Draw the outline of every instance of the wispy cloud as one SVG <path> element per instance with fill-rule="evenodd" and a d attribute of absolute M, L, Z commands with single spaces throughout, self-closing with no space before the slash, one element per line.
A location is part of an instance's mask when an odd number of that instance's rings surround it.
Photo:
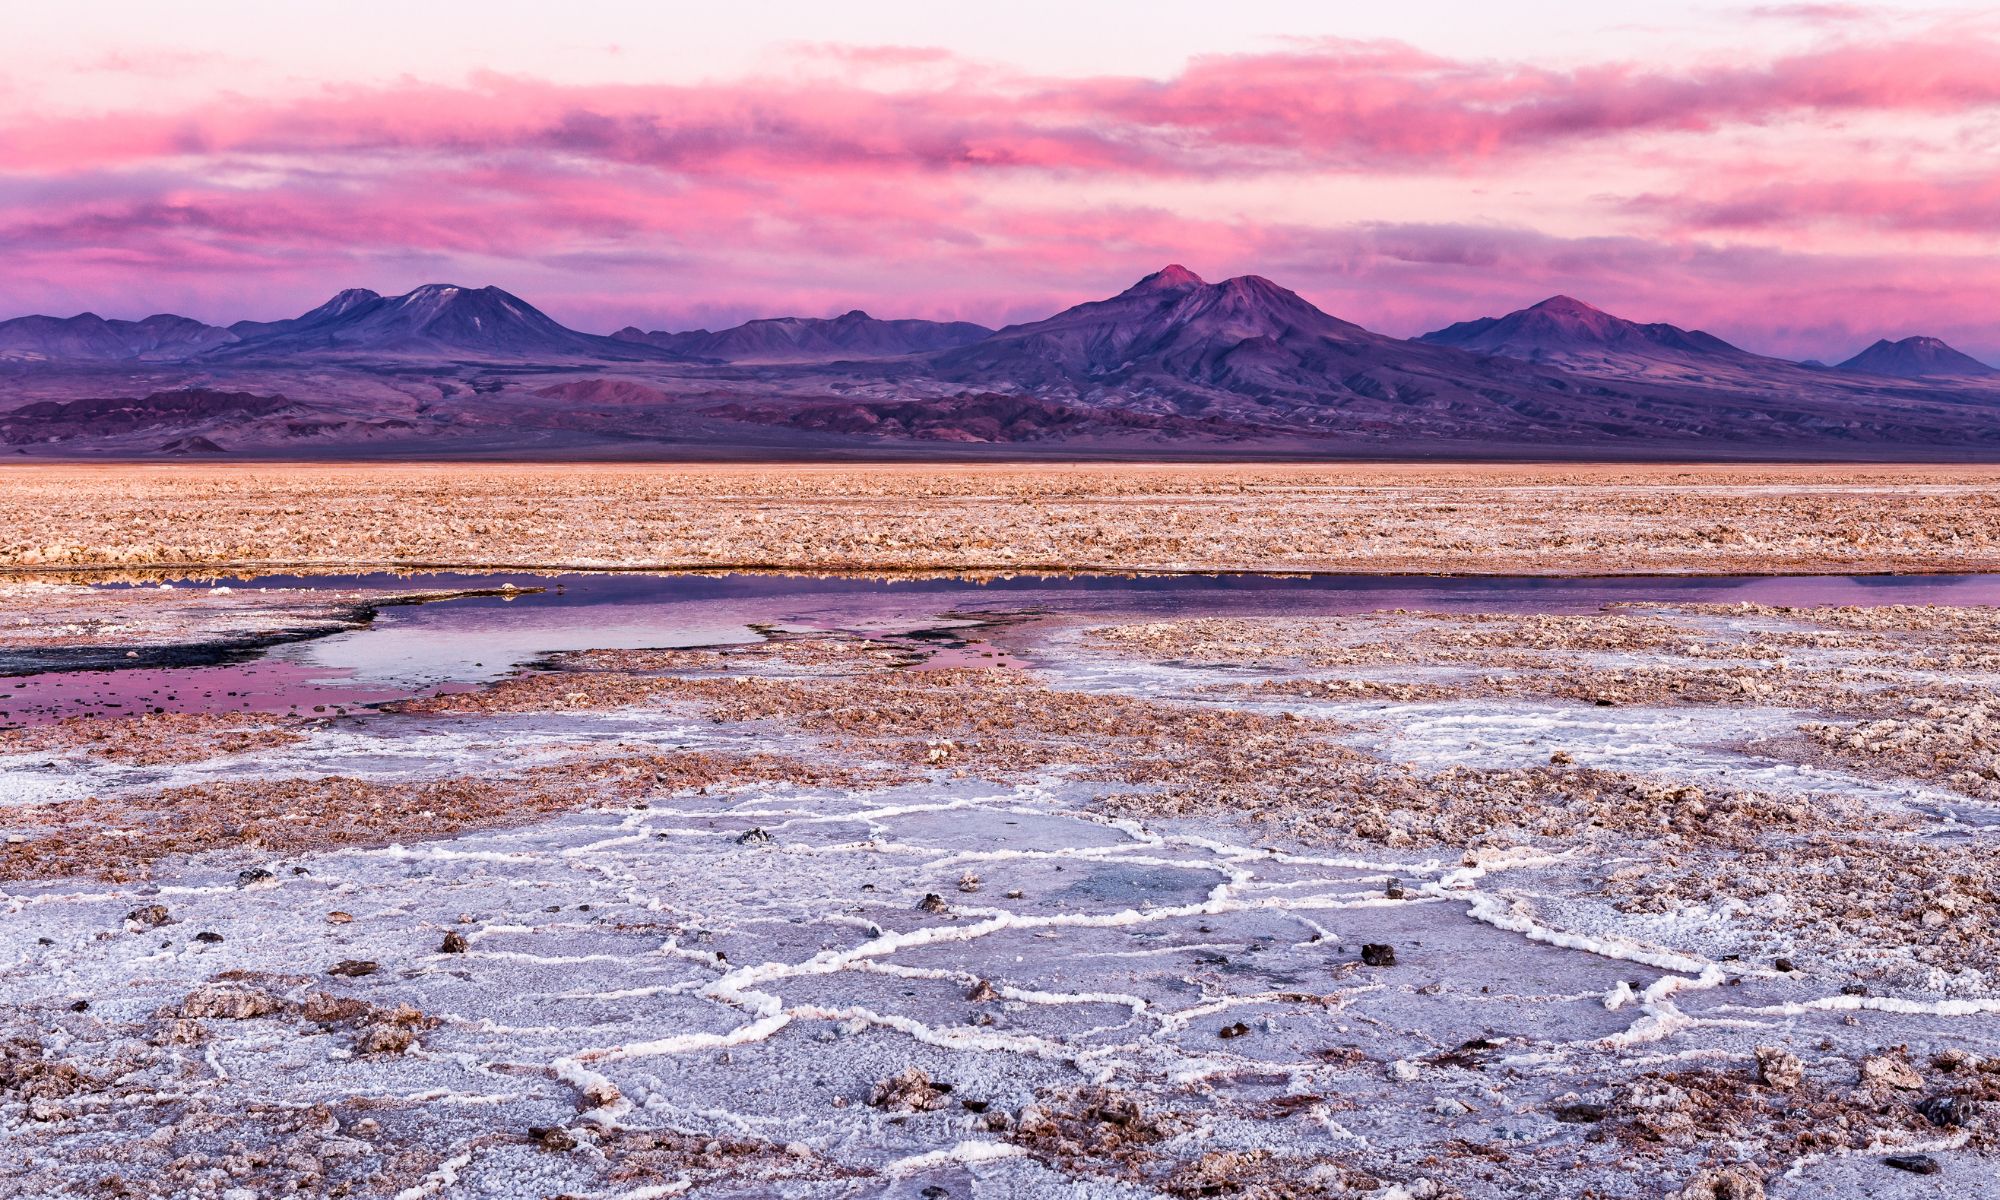
<path fill-rule="evenodd" d="M 1963 24 L 1856 42 L 1839 37 L 1784 56 L 1564 65 L 1446 57 L 1402 42 L 1318 40 L 1263 53 L 1197 57 L 1167 78 L 1033 76 L 928 47 L 799 47 L 793 70 L 697 85 L 572 85 L 490 73 L 463 82 L 331 87 L 278 100 L 232 97 L 170 110 L 0 117 L 0 243 L 11 263 L 0 296 L 13 308 L 98 296 L 192 296 L 210 317 L 277 313 L 335 285 L 412 283 L 358 272 L 449 268 L 455 277 L 563 297 L 567 315 L 604 324 L 669 323 L 696 311 L 851 307 L 1000 319 L 1021 304 L 1078 299 L 1168 258 L 1201 260 L 1208 271 L 1266 270 L 1364 321 L 1407 333 L 1548 290 L 1586 291 L 1653 319 L 1704 320 L 1768 347 L 1831 353 L 1801 339 L 1842 336 L 1856 294 L 1885 318 L 1963 331 L 1965 299 L 2000 278 L 1992 256 L 1937 241 L 1992 232 L 2000 185 L 1974 171 L 2000 112 L 2000 40 Z M 1838 24 L 1849 5 L 1788 5 L 1765 15 Z M 1928 290 L 1902 287 L 1915 265 L 1941 275 Z M 137 59 L 99 69 L 145 72 L 161 64 Z"/>

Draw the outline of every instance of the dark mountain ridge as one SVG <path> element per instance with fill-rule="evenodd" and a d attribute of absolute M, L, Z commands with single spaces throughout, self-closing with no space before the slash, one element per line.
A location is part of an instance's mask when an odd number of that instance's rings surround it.
<path fill-rule="evenodd" d="M 222 356 L 277 358 L 332 355 L 437 358 L 657 360 L 679 357 L 659 349 L 570 330 L 519 298 L 496 287 L 469 288 L 448 284 L 429 284 L 398 296 L 383 296 L 361 289 L 347 291 L 299 318 L 254 331 L 221 351 Z"/>
<path fill-rule="evenodd" d="M 1703 331 L 1683 329 L 1668 323 L 1641 323 L 1619 318 L 1571 297 L 1559 295 L 1506 315 L 1457 323 L 1420 336 L 1417 341 L 1487 355 L 1560 366 L 1570 370 L 1622 371 L 1647 362 L 1702 363 L 1776 363 L 1781 362 L 1755 355 Z"/>
<path fill-rule="evenodd" d="M 1888 377 L 1913 379 L 1934 378 L 1976 378 L 2000 375 L 2000 370 L 1960 352 L 1941 340 L 1933 337 L 1915 336 L 1896 341 L 1880 340 L 1855 356 L 1839 364 L 1837 369 Z"/>
<path fill-rule="evenodd" d="M 1566 297 L 1402 341 L 1326 312 L 1271 280 L 1251 274 L 1211 283 L 1173 264 L 1110 296 L 992 332 L 966 323 L 878 320 L 858 311 L 831 319 L 778 318 L 715 332 L 597 336 L 569 329 L 502 289 L 432 284 L 395 297 L 354 288 L 295 318 L 218 328 L 166 317 L 124 323 L 36 318 L 6 323 L 21 350 L 5 364 L 0 426 L 21 454 L 140 454 L 177 450 L 262 455 L 410 457 L 614 452 L 619 456 L 767 452 L 802 457 L 914 444 L 1074 446 L 1083 454 L 1457 454 L 1652 455 L 1969 454 L 2000 457 L 2000 379 L 1935 373 L 1939 364 L 1965 370 L 1946 347 L 1906 346 L 1931 373 L 1909 377 L 1801 365 L 1751 354 L 1703 332 L 1626 321 Z"/>
<path fill-rule="evenodd" d="M 858 309 L 829 319 L 786 317 L 753 320 L 721 331 L 647 332 L 629 326 L 611 335 L 616 340 L 641 343 L 686 356 L 729 362 L 776 362 L 887 358 L 952 348 L 978 341 L 994 332 L 987 327 L 968 322 L 941 322 L 918 319 L 877 319 Z"/>
<path fill-rule="evenodd" d="M 0 322 L 0 360 L 56 362 L 73 361 L 95 362 L 171 360 L 191 356 L 236 340 L 231 331 L 172 314 L 157 314 L 138 321 L 106 320 L 91 312 L 65 318 L 33 314 Z"/>

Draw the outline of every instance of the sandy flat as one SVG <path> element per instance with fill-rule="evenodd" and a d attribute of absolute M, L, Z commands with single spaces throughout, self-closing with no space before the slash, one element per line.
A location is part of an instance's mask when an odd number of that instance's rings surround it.
<path fill-rule="evenodd" d="M 561 568 L 748 567 L 854 571 L 1083 569 L 1146 570 L 1297 570 L 1522 574 L 1967 571 L 2000 570 L 2000 467 L 1974 466 L 1280 465 L 847 465 L 17 465 L 0 472 L 0 567 L 18 572 L 90 568 L 353 571 L 375 567 Z"/>

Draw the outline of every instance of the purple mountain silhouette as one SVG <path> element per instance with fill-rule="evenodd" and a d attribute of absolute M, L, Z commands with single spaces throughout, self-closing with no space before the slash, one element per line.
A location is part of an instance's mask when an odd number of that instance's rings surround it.
<path fill-rule="evenodd" d="M 1837 371 L 1757 356 L 1699 331 L 1626 321 L 1562 296 L 1505 317 L 1462 323 L 1412 342 L 1382 335 L 1328 313 L 1273 281 L 1252 274 L 1211 283 L 1175 264 L 1111 296 L 989 333 L 975 325 L 868 318 L 756 320 L 722 332 L 601 337 L 571 330 L 501 289 L 430 285 L 396 297 L 353 289 L 290 321 L 244 322 L 226 330 L 170 316 L 130 322 L 38 317 L 0 323 L 0 442 L 26 455 L 152 454 L 199 437 L 233 455 L 464 455 L 866 453 L 893 441 L 1047 443 L 1051 452 L 1179 453 L 1382 454 L 1891 454 L 2000 454 L 2000 375 L 1943 348 L 1907 342 L 1889 362 L 1875 349 Z M 1926 374 L 1901 379 L 1880 373 L 1913 357 Z"/>
<path fill-rule="evenodd" d="M 1761 359 L 1709 334 L 1664 323 L 1640 323 L 1619 318 L 1571 297 L 1559 295 L 1506 315 L 1462 322 L 1420 336 L 1419 341 L 1481 354 L 1556 365 L 1573 370 L 1624 373 L 1649 362 L 1719 364 Z"/>
<path fill-rule="evenodd" d="M 1354 346 L 1395 342 L 1330 315 L 1262 276 L 1241 276 L 1211 285 L 1177 263 L 1150 275 L 1112 298 L 1080 304 L 1040 321 L 1009 326 L 970 346 L 932 357 L 943 377 L 969 381 L 1003 381 L 1033 386 L 1063 383 L 1079 385 L 1152 376 L 1178 377 L 1201 383 L 1237 383 L 1261 390 L 1282 389 L 1304 382 L 1325 364 L 1335 344 Z"/>
<path fill-rule="evenodd" d="M 386 297 L 362 290 L 346 291 L 301 317 L 240 339 L 224 351 L 230 357 L 287 358 L 335 356 L 456 359 L 659 360 L 677 357 L 656 348 L 582 333 L 566 328 L 526 302 L 496 287 L 471 288 L 433 283 L 399 296 Z"/>
<path fill-rule="evenodd" d="M 611 335 L 616 340 L 642 343 L 678 354 L 727 362 L 793 362 L 886 358 L 953 348 L 978 341 L 993 333 L 989 328 L 968 322 L 940 322 L 916 319 L 876 319 L 857 309 L 832 319 L 787 317 L 754 320 L 721 331 L 647 332 L 629 326 Z"/>
<path fill-rule="evenodd" d="M 0 321 L 0 360 L 109 362 L 127 360 L 169 360 L 187 357 L 236 340 L 230 331 L 171 314 L 158 314 L 139 321 L 105 320 L 92 312 L 68 318 L 34 315 Z"/>
<path fill-rule="evenodd" d="M 1862 352 L 1838 365 L 1838 369 L 1896 378 L 1963 377 L 1982 377 L 2000 375 L 2000 371 L 1956 350 L 1941 340 L 1933 337 L 1915 336 L 1896 341 L 1879 340 Z"/>
<path fill-rule="evenodd" d="M 278 333 L 335 319 L 365 304 L 381 299 L 380 293 L 364 288 L 354 288 L 341 291 L 328 301 L 296 318 L 268 322 L 238 321 L 228 327 L 240 340 Z"/>

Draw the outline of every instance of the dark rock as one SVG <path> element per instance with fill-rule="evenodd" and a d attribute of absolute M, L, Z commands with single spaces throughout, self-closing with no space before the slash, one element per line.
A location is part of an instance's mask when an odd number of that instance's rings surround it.
<path fill-rule="evenodd" d="M 871 1106 L 899 1112 L 929 1112 L 944 1107 L 951 1086 L 934 1083 L 927 1074 L 919 1068 L 912 1067 L 877 1084 L 871 1091 L 868 1102 Z"/>
<path fill-rule="evenodd" d="M 770 843 L 773 839 L 770 834 L 759 827 L 748 830 L 735 839 L 738 845 L 749 845 Z"/>
<path fill-rule="evenodd" d="M 194 941 L 206 944 L 221 944 L 224 940 L 222 935 L 209 931 L 201 931 L 194 936 Z"/>
<path fill-rule="evenodd" d="M 999 1000 L 999 993 L 988 980 L 982 978 L 969 990 L 966 996 L 967 1000 L 976 1003 L 984 1003 Z"/>
<path fill-rule="evenodd" d="M 1605 1105 L 1593 1103 L 1576 1103 L 1557 1106 L 1550 1113 L 1560 1122 L 1575 1124 L 1589 1124 L 1604 1120 L 1609 1114 L 1609 1109 Z"/>
<path fill-rule="evenodd" d="M 445 934 L 439 948 L 439 953 L 454 954 L 466 953 L 469 948 L 469 943 L 462 933 L 452 929 Z"/>
<path fill-rule="evenodd" d="M 342 977 L 355 978 L 375 974 L 379 969 L 379 963 L 368 960 L 345 960 L 327 969 L 327 974 Z"/>
<path fill-rule="evenodd" d="M 252 868 L 238 872 L 238 886 L 246 886 L 275 879 L 274 873 L 263 868 Z"/>
<path fill-rule="evenodd" d="M 1938 1094 L 1926 1098 L 1915 1106 L 1916 1110 L 1932 1124 L 1941 1127 L 1965 1126 L 1971 1123 L 1976 1111 L 1975 1101 L 1953 1094 Z"/>
<path fill-rule="evenodd" d="M 1369 943 L 1362 946 L 1361 953 L 1361 961 L 1366 965 L 1374 967 L 1384 967 L 1395 966 L 1397 962 L 1394 946 L 1386 944 Z"/>
<path fill-rule="evenodd" d="M 1780 957 L 1774 960 L 1774 968 L 1778 971 L 1788 973 L 1795 971 L 1796 969 L 1791 959 L 1783 957 Z"/>
<path fill-rule="evenodd" d="M 142 928 L 156 928 L 170 923 L 172 919 L 168 908 L 162 904 L 155 903 L 136 908 L 126 915 L 126 920 L 135 924 Z"/>
<path fill-rule="evenodd" d="M 1895 1169 L 1921 1175 L 1937 1174 L 1941 1169 L 1940 1165 L 1932 1156 L 1917 1154 L 1915 1155 L 1894 1155 L 1886 1157 L 1882 1160 L 1883 1165 Z"/>
<path fill-rule="evenodd" d="M 949 905 L 941 896 L 935 893 L 927 893 L 915 906 L 921 911 L 934 914 L 942 914 L 949 911 Z"/>
<path fill-rule="evenodd" d="M 1392 878 L 1385 887 L 1385 898 L 1396 899 L 1404 899 L 1407 893 L 1401 881 Z"/>
<path fill-rule="evenodd" d="M 79 1013 L 87 1011 L 90 1006 L 88 1000 L 77 1000 L 70 1005 L 70 1011 Z"/>
<path fill-rule="evenodd" d="M 567 1152 L 575 1149 L 577 1145 L 576 1137 L 567 1130 L 557 1127 L 531 1127 L 528 1132 L 530 1137 L 541 1150 L 552 1152 Z"/>
<path fill-rule="evenodd" d="M 1241 1022 L 1236 1022 L 1218 1029 L 1218 1037 L 1225 1039 L 1232 1039 L 1250 1034 L 1249 1026 Z"/>
<path fill-rule="evenodd" d="M 1869 989 L 1865 984 L 1851 983 L 1842 986 L 1841 994 L 1845 995 L 1864 996 L 1869 994 Z"/>

